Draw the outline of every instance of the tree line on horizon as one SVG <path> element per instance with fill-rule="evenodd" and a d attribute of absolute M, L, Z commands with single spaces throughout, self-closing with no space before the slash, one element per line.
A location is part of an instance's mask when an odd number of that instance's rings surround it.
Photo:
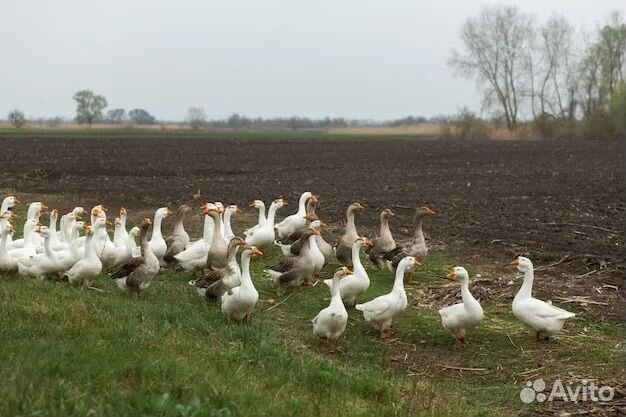
<path fill-rule="evenodd" d="M 483 7 L 477 15 L 466 20 L 461 29 L 462 51 L 453 51 L 448 63 L 458 75 L 475 81 L 482 95 L 482 109 L 491 113 L 493 119 L 499 120 L 512 132 L 526 126 L 525 120 L 532 120 L 532 127 L 543 137 L 572 137 L 579 133 L 582 137 L 626 138 L 626 24 L 619 10 L 612 12 L 606 22 L 597 28 L 593 34 L 578 30 L 562 15 L 555 13 L 543 21 L 515 6 L 492 5 Z M 481 123 L 478 117 L 463 109 L 456 119 L 462 124 Z"/>

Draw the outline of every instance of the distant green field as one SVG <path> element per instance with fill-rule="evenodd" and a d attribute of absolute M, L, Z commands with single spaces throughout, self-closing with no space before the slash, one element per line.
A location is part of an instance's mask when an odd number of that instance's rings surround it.
<path fill-rule="evenodd" d="M 250 326 L 226 323 L 217 306 L 202 301 L 188 284 L 189 273 L 161 273 L 139 300 L 119 291 L 105 275 L 96 284 L 103 292 L 72 287 L 65 283 L 41 282 L 21 277 L 0 277 L 0 415 L 99 416 L 103 415 L 210 416 L 271 416 L 288 415 L 311 416 L 497 416 L 528 415 L 542 408 L 522 404 L 518 395 L 527 380 L 581 375 L 610 381 L 622 375 L 624 325 L 607 323 L 584 314 L 567 324 L 562 336 L 548 343 L 536 342 L 513 317 L 506 300 L 485 305 L 486 320 L 469 336 L 466 350 L 455 350 L 452 338 L 442 330 L 436 309 L 410 306 L 393 325 L 393 340 L 382 342 L 357 311 L 352 310 L 347 330 L 339 345 L 340 351 L 319 353 L 309 322 L 329 301 L 329 292 L 323 284 L 301 288 L 277 298 L 273 283 L 263 276 L 262 269 L 279 259 L 274 248 L 252 264 L 252 276 L 262 296 Z M 441 278 L 453 262 L 443 253 L 434 253 L 416 275 L 416 284 L 408 289 L 410 300 L 419 300 L 422 289 L 447 284 Z M 389 291 L 391 284 L 390 272 L 370 270 L 372 283 L 364 300 Z M 328 265 L 323 274 L 329 275 L 336 265 Z"/>

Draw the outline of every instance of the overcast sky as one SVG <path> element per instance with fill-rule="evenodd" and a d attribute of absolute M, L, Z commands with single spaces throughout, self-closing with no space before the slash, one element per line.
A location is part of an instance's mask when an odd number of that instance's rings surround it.
<path fill-rule="evenodd" d="M 182 119 L 190 105 L 203 107 L 211 119 L 224 117 L 234 112 L 255 116 L 303 115 L 313 117 L 336 116 L 383 119 L 412 115 L 432 115 L 454 112 L 462 104 L 478 110 L 480 101 L 472 82 L 456 78 L 446 64 L 452 48 L 460 48 L 459 33 L 464 19 L 477 13 L 481 6 L 496 1 L 452 0 L 427 1 L 407 0 L 283 0 L 175 0 L 0 0 L 0 119 L 17 106 L 29 116 L 74 116 L 73 92 L 86 87 L 106 96 L 110 107 L 145 108 L 160 119 Z M 605 19 L 611 10 L 626 8 L 624 0 L 524 0 L 513 3 L 543 19 L 556 10 L 562 13 L 576 26 L 592 30 Z"/>

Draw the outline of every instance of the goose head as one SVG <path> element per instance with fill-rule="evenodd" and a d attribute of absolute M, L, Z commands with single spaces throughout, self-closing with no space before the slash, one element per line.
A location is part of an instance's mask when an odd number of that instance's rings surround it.
<path fill-rule="evenodd" d="M 182 204 L 177 210 L 177 215 L 182 217 L 183 216 L 187 216 L 192 210 L 193 209 L 189 206 L 185 204 Z"/>
<path fill-rule="evenodd" d="M 143 220 L 140 227 L 140 231 L 145 234 L 148 231 L 152 224 L 152 222 L 149 217 L 148 219 L 147 217 L 143 219 Z"/>
<path fill-rule="evenodd" d="M 135 226 L 134 227 L 130 229 L 129 234 L 130 235 L 134 237 L 137 237 L 139 235 L 140 229 L 139 227 Z"/>
<path fill-rule="evenodd" d="M 236 213 L 240 213 L 243 211 L 236 205 L 228 205 L 230 206 L 226 207 L 225 212 L 228 212 L 232 214 Z"/>
<path fill-rule="evenodd" d="M 122 225 L 121 223 L 121 219 L 118 217 L 116 217 L 114 221 L 114 225 L 115 229 L 121 229 Z"/>
<path fill-rule="evenodd" d="M 73 209 L 71 213 L 77 217 L 74 218 L 80 219 L 82 215 L 83 216 L 88 214 L 86 210 L 82 207 L 78 206 Z"/>
<path fill-rule="evenodd" d="M 106 228 L 107 221 L 106 220 L 104 217 L 96 217 L 92 225 L 91 226 L 94 231 L 94 232 L 100 229 L 105 228 Z"/>
<path fill-rule="evenodd" d="M 313 220 L 310 225 L 311 228 L 317 230 L 319 233 L 319 231 L 322 227 L 326 227 L 328 225 L 318 220 Z"/>
<path fill-rule="evenodd" d="M 382 211 L 380 216 L 382 220 L 383 219 L 387 219 L 395 215 L 392 211 L 392 210 L 387 208 Z"/>
<path fill-rule="evenodd" d="M 408 257 L 403 258 L 398 265 L 398 269 L 402 266 L 407 269 L 409 269 L 413 268 L 417 266 L 421 266 L 422 265 L 416 258 L 411 256 L 406 256 Z"/>
<path fill-rule="evenodd" d="M 255 246 L 251 246 L 245 250 L 245 252 L 249 252 L 249 256 L 254 257 L 256 257 L 263 256 L 263 252 Z"/>
<path fill-rule="evenodd" d="M 250 208 L 258 209 L 265 208 L 265 205 L 263 201 L 259 200 L 253 200 L 249 205 Z"/>
<path fill-rule="evenodd" d="M 465 281 L 469 280 L 469 275 L 467 271 L 464 267 L 456 266 L 452 267 L 446 277 L 451 280 L 456 280 Z"/>
<path fill-rule="evenodd" d="M 354 273 L 346 266 L 345 266 L 338 268 L 335 272 L 333 278 L 337 279 L 341 279 L 349 275 L 351 275 Z"/>
<path fill-rule="evenodd" d="M 429 216 L 435 215 L 435 212 L 431 209 L 427 207 L 418 207 L 416 213 L 416 217 L 420 217 Z"/>
<path fill-rule="evenodd" d="M 94 232 L 93 231 L 92 227 L 88 225 L 85 224 L 80 228 L 84 230 L 86 236 L 92 236 Z"/>
<path fill-rule="evenodd" d="M 167 207 L 162 207 L 158 209 L 157 209 L 155 213 L 155 217 L 159 217 L 164 218 L 169 216 L 172 214 L 171 210 Z"/>
<path fill-rule="evenodd" d="M 50 222 L 56 222 L 58 218 L 58 213 L 59 213 L 58 209 L 52 209 L 49 216 L 50 218 Z"/>
<path fill-rule="evenodd" d="M 21 202 L 17 197 L 13 196 L 7 196 L 4 200 L 3 202 L 7 209 L 11 209 L 13 207 L 17 204 L 20 204 Z"/>
<path fill-rule="evenodd" d="M 371 247 L 373 246 L 373 242 L 369 239 L 366 237 L 360 237 L 355 240 L 354 244 L 359 247 Z"/>
<path fill-rule="evenodd" d="M 220 214 L 224 213 L 225 209 L 225 207 L 222 202 L 218 202 L 220 201 L 214 203 L 214 204 L 218 212 L 218 214 Z"/>
<path fill-rule="evenodd" d="M 120 217 L 125 216 L 127 215 L 127 211 L 125 207 L 121 207 L 119 211 Z"/>
<path fill-rule="evenodd" d="M 44 238 L 48 238 L 50 235 L 49 228 L 45 226 L 39 224 L 35 227 L 34 232 L 38 233 Z"/>
<path fill-rule="evenodd" d="M 9 221 L 17 217 L 18 217 L 16 213 L 15 212 L 11 210 L 8 210 L 6 211 L 0 215 L 0 219 Z"/>
<path fill-rule="evenodd" d="M 278 198 L 273 201 L 272 204 L 276 205 L 279 209 L 287 205 L 287 204 L 286 200 L 282 199 L 283 198 Z"/>
<path fill-rule="evenodd" d="M 74 230 L 79 231 L 84 229 L 86 225 L 86 223 L 82 221 L 76 221 L 74 225 Z"/>
<path fill-rule="evenodd" d="M 364 207 L 358 202 L 353 202 L 353 203 L 349 205 L 348 210 L 351 212 L 361 213 L 364 209 Z"/>
<path fill-rule="evenodd" d="M 14 230 L 12 225 L 8 222 L 5 223 L 1 224 L 0 225 L 0 235 L 4 237 L 5 236 L 10 235 L 12 234 Z"/>
<path fill-rule="evenodd" d="M 533 270 L 533 264 L 530 259 L 527 258 L 522 256 L 519 256 L 510 263 L 513 265 L 515 265 L 520 272 L 528 272 Z"/>

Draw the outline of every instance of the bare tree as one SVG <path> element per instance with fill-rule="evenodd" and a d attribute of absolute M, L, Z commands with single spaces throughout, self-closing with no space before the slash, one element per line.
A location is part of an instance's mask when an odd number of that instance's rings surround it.
<path fill-rule="evenodd" d="M 461 54 L 453 51 L 449 64 L 462 76 L 475 79 L 483 94 L 483 104 L 487 107 L 497 105 L 502 112 L 509 130 L 515 129 L 523 100 L 531 91 L 528 67 L 534 33 L 534 19 L 513 6 L 488 6 L 483 8 L 478 16 L 467 20 L 463 26 L 461 36 L 466 50 Z"/>
<path fill-rule="evenodd" d="M 18 109 L 15 109 L 10 112 L 9 111 L 8 118 L 9 122 L 16 128 L 21 128 L 26 122 L 25 116 L 23 112 Z"/>
<path fill-rule="evenodd" d="M 555 14 L 542 25 L 539 34 L 539 38 L 536 48 L 537 53 L 533 56 L 529 67 L 532 80 L 531 107 L 535 120 L 548 117 L 572 120 L 575 115 L 578 78 L 576 72 L 578 64 L 577 58 L 578 54 L 575 47 L 575 29 L 563 16 Z"/>
<path fill-rule="evenodd" d="M 196 130 L 202 127 L 206 123 L 207 117 L 206 113 L 203 108 L 195 107 L 190 107 L 185 118 L 187 123 L 192 127 L 192 129 Z"/>

